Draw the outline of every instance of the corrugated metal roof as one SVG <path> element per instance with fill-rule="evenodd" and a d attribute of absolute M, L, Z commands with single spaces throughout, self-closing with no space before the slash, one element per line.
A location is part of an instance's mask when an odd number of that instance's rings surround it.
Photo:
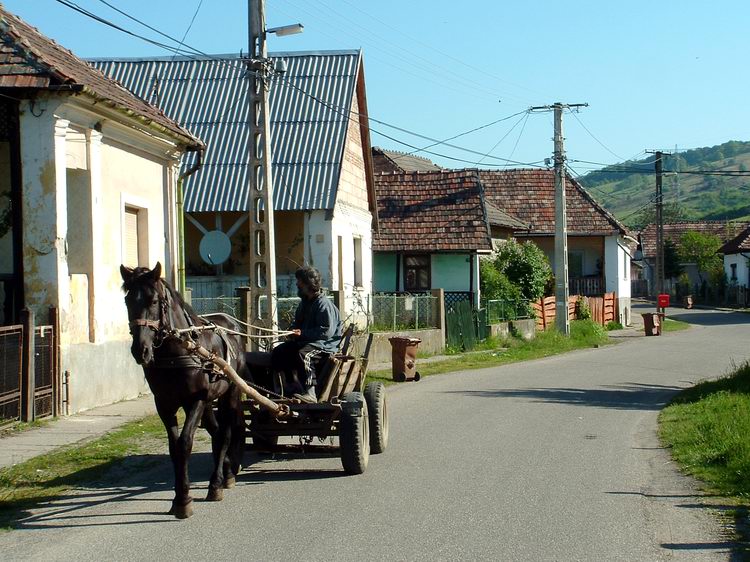
<path fill-rule="evenodd" d="M 91 60 L 93 64 L 140 96 L 158 106 L 168 115 L 203 139 L 207 145 L 203 168 L 185 181 L 185 211 L 190 212 L 215 211 L 247 211 L 249 139 L 248 119 L 249 107 L 246 68 L 237 56 L 223 55 L 209 58 L 174 58 Z M 274 204 L 276 210 L 332 209 L 334 205 L 349 115 L 338 108 L 350 108 L 355 94 L 361 55 L 359 51 L 314 52 L 270 54 L 270 58 L 286 60 L 287 70 L 282 79 L 273 79 L 270 92 L 270 110 Z M 192 165 L 192 158 L 183 163 L 186 167 Z"/>

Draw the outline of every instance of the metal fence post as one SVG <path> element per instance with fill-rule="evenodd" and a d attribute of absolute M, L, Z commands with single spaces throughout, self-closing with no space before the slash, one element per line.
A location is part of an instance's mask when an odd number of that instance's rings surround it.
<path fill-rule="evenodd" d="M 416 295 L 414 301 L 415 299 L 415 329 L 418 330 L 419 328 L 419 310 L 420 296 Z"/>
<path fill-rule="evenodd" d="M 21 421 L 28 422 L 34 421 L 35 417 L 34 399 L 35 391 L 35 352 L 34 348 L 35 338 L 35 331 L 34 312 L 25 307 L 21 312 L 21 318 L 23 326 L 22 384 L 21 392 L 22 402 Z"/>
<path fill-rule="evenodd" d="M 393 310 L 393 319 L 392 330 L 396 332 L 397 313 L 398 295 L 394 293 Z"/>

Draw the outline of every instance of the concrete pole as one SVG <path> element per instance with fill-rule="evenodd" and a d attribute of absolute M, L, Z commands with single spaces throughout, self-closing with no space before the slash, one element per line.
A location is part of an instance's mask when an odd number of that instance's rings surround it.
<path fill-rule="evenodd" d="M 664 248 L 663 225 L 663 204 L 662 175 L 663 153 L 660 151 L 655 151 L 655 158 L 656 192 L 655 197 L 656 219 L 656 289 L 657 295 L 664 292 Z"/>
<path fill-rule="evenodd" d="M 264 0 L 249 0 L 249 65 L 251 72 L 249 77 L 250 127 L 251 131 L 250 148 L 251 177 L 248 198 L 248 210 L 250 217 L 250 253 L 249 266 L 251 323 L 269 327 L 277 327 L 276 298 L 276 280 L 273 205 L 273 192 L 271 166 L 271 149 L 269 115 L 268 83 L 272 70 L 267 55 Z"/>
<path fill-rule="evenodd" d="M 556 308 L 555 324 L 558 330 L 565 335 L 570 335 L 570 326 L 568 316 L 568 300 L 569 296 L 568 279 L 567 219 L 566 212 L 565 181 L 565 173 L 564 164 L 565 160 L 562 115 L 564 107 L 560 102 L 553 104 L 554 114 L 554 159 L 555 181 L 555 249 L 554 260 Z"/>

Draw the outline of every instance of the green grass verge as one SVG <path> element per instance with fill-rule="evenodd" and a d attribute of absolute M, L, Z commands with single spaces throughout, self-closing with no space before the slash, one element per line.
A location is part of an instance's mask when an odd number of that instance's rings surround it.
<path fill-rule="evenodd" d="M 685 330 L 690 328 L 691 326 L 689 323 L 677 320 L 666 318 L 663 323 L 662 330 L 664 332 L 671 332 Z"/>
<path fill-rule="evenodd" d="M 514 337 L 503 340 L 496 339 L 481 345 L 490 348 L 478 353 L 462 354 L 444 361 L 417 363 L 418 371 L 422 377 L 437 374 L 496 366 L 554 355 L 578 349 L 589 348 L 611 343 L 603 327 L 588 320 L 571 322 L 571 335 L 568 339 L 553 329 L 538 333 L 533 340 L 527 341 Z M 390 370 L 381 370 L 368 373 L 368 380 L 377 380 L 387 385 L 395 384 Z"/>
<path fill-rule="evenodd" d="M 142 420 L 129 423 L 101 438 L 81 444 L 62 448 L 54 452 L 39 456 L 14 466 L 0 469 L 0 529 L 7 530 L 30 509 L 49 501 L 77 485 L 98 480 L 115 463 L 130 455 L 146 452 L 154 443 L 153 439 L 160 438 L 164 441 L 164 428 L 158 416 L 151 416 Z"/>
<path fill-rule="evenodd" d="M 731 374 L 718 380 L 703 382 L 681 393 L 660 414 L 660 436 L 664 444 L 671 448 L 673 456 L 686 472 L 704 481 L 710 490 L 729 496 L 747 500 L 750 496 L 750 364 L 744 363 Z"/>

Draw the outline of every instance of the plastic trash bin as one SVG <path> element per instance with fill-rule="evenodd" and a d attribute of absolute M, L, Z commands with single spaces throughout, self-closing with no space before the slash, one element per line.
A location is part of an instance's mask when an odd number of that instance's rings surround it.
<path fill-rule="evenodd" d="M 416 355 L 418 346 L 421 340 L 417 338 L 403 337 L 392 337 L 388 339 L 392 348 L 392 377 L 394 381 L 403 382 L 408 380 L 419 381 L 421 377 L 418 371 L 416 371 Z"/>
<path fill-rule="evenodd" d="M 645 336 L 656 336 L 661 335 L 661 331 L 662 323 L 660 318 L 660 314 L 656 313 L 642 313 L 642 316 L 644 323 Z"/>

